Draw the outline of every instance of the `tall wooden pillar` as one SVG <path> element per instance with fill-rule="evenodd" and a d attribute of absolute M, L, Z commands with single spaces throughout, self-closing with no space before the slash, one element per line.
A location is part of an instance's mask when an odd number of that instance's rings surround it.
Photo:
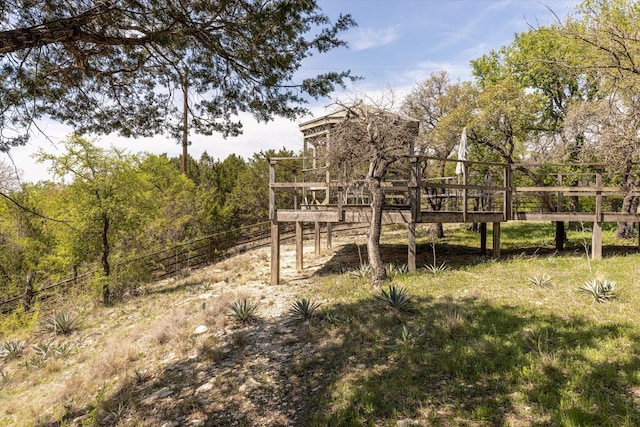
<path fill-rule="evenodd" d="M 481 255 L 485 256 L 487 252 L 487 223 L 480 223 L 479 225 L 480 239 L 480 249 Z"/>
<path fill-rule="evenodd" d="M 592 259 L 602 259 L 602 195 L 601 191 L 602 181 L 602 176 L 599 171 L 596 175 L 596 193 L 595 219 L 593 224 L 592 239 Z"/>
<path fill-rule="evenodd" d="M 493 235 L 493 242 L 492 240 L 493 248 L 493 256 L 495 259 L 499 259 L 501 255 L 500 254 L 500 250 L 501 228 L 501 223 L 499 222 L 494 222 L 493 225 L 493 231 L 492 229 Z"/>
<path fill-rule="evenodd" d="M 303 239 L 303 223 L 299 221 L 295 221 L 295 237 L 296 259 L 296 268 L 297 272 L 301 272 L 304 268 L 303 263 L 303 254 L 304 250 Z"/>
<path fill-rule="evenodd" d="M 408 256 L 407 265 L 410 272 L 416 272 L 416 235 L 415 237 L 416 229 L 416 224 L 413 222 L 411 222 L 407 224 L 408 226 Z"/>
<path fill-rule="evenodd" d="M 316 256 L 320 256 L 321 252 L 321 248 L 320 237 L 321 233 L 320 232 L 320 224 L 319 222 L 315 222 L 314 232 L 315 248 L 315 254 Z"/>
<path fill-rule="evenodd" d="M 280 223 L 272 219 L 271 224 L 271 284 L 275 285 L 279 284 L 280 272 Z"/>

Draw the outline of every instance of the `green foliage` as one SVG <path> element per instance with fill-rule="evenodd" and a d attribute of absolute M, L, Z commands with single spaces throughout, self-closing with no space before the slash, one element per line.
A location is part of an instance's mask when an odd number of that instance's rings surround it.
<path fill-rule="evenodd" d="M 0 344 L 0 358 L 9 360 L 14 359 L 18 359 L 24 354 L 26 342 L 23 340 L 13 340 L 9 341 L 5 341 Z"/>
<path fill-rule="evenodd" d="M 231 303 L 229 307 L 230 311 L 229 315 L 239 322 L 246 323 L 251 321 L 255 319 L 256 313 L 258 308 L 258 304 L 246 298 L 242 298 L 244 299 L 237 300 Z"/>
<path fill-rule="evenodd" d="M 302 322 L 306 322 L 310 321 L 321 304 L 320 302 L 314 301 L 306 298 L 302 298 L 292 303 L 290 310 L 290 314 L 297 320 Z"/>
<path fill-rule="evenodd" d="M 377 300 L 382 302 L 391 309 L 396 312 L 408 311 L 410 309 L 411 295 L 404 287 L 398 287 L 394 285 L 389 285 L 388 291 L 384 289 L 381 289 L 379 294 L 374 296 Z"/>
<path fill-rule="evenodd" d="M 63 335 L 67 336 L 79 328 L 79 321 L 76 316 L 63 312 L 58 312 L 46 318 L 41 322 L 41 326 L 44 331 L 52 333 L 55 335 Z"/>
<path fill-rule="evenodd" d="M 577 289 L 580 291 L 586 293 L 592 297 L 594 302 L 601 303 L 608 302 L 617 298 L 616 289 L 616 282 L 604 279 L 605 280 L 593 279 L 587 281 Z"/>
<path fill-rule="evenodd" d="M 37 308 L 30 311 L 27 311 L 21 306 L 5 315 L 0 315 L 0 337 L 13 334 L 19 331 L 28 332 L 32 330 L 37 325 L 40 314 L 39 310 Z"/>

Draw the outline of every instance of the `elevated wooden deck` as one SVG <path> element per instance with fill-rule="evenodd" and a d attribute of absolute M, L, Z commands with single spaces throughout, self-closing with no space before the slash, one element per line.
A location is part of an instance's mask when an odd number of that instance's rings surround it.
<path fill-rule="evenodd" d="M 500 224 L 509 221 L 550 221 L 556 223 L 556 247 L 562 249 L 565 222 L 592 223 L 592 258 L 602 257 L 602 224 L 606 222 L 640 223 L 640 214 L 619 212 L 625 198 L 640 196 L 640 188 L 623 189 L 612 185 L 603 185 L 603 181 L 612 182 L 617 181 L 600 165 L 584 165 L 575 171 L 566 165 L 537 165 L 548 172 L 543 178 L 546 185 L 535 185 L 529 176 L 521 172 L 520 165 L 440 159 L 414 156 L 407 158 L 403 166 L 383 186 L 385 198 L 383 217 L 386 222 L 407 224 L 408 234 L 408 267 L 415 271 L 415 225 L 421 223 L 466 223 L 493 224 L 493 257 L 500 256 Z M 319 224 L 326 223 L 330 240 L 330 225 L 337 223 L 370 223 L 371 209 L 363 180 L 333 180 L 330 167 L 306 169 L 307 159 L 270 159 L 270 219 L 272 223 L 272 283 L 279 282 L 279 223 L 293 222 L 300 226 L 304 223 L 316 223 L 316 252 L 319 253 Z M 442 178 L 427 175 L 429 162 L 441 165 L 450 162 L 463 163 L 462 175 Z M 289 173 L 289 182 L 276 181 L 278 166 L 285 166 Z M 297 267 L 302 270 L 302 232 L 296 241 L 299 253 Z M 481 235 L 481 241 L 486 242 L 486 235 Z M 486 226 L 482 226 L 481 233 L 486 233 Z M 314 158 L 313 165 L 319 164 Z"/>

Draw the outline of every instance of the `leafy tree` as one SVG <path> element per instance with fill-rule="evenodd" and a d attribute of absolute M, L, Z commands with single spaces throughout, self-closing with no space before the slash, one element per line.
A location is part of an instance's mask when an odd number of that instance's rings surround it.
<path fill-rule="evenodd" d="M 26 0 L 6 0 L 2 3 L 0 27 L 0 148 L 4 150 L 26 141 L 33 120 L 46 116 L 74 127 L 77 132 L 119 133 L 125 136 L 149 135 L 166 132 L 181 138 L 183 144 L 188 144 L 187 129 L 207 135 L 218 131 L 225 136 L 236 135 L 241 131 L 241 124 L 235 117 L 241 112 L 251 112 L 258 120 L 267 121 L 276 116 L 294 118 L 307 111 L 303 105 L 308 96 L 316 98 L 325 96 L 352 76 L 347 72 L 330 72 L 301 79 L 299 72 L 304 58 L 346 45 L 338 35 L 356 24 L 349 15 L 341 16 L 332 23 L 314 1 L 262 0 L 169 1 L 165 0 L 114 0 L 94 3 L 77 0 L 48 0 L 41 2 Z M 26 132 L 10 131 L 23 128 Z"/>
<path fill-rule="evenodd" d="M 345 114 L 343 119 L 332 128 L 327 147 L 327 154 L 330 164 L 337 166 L 341 170 L 358 172 L 357 165 L 364 162 L 367 166 L 364 178 L 365 184 L 371 195 L 371 220 L 367 243 L 369 263 L 372 271 L 371 280 L 372 286 L 379 287 L 387 280 L 387 274 L 380 255 L 380 240 L 384 199 L 382 184 L 391 165 L 403 157 L 409 155 L 413 146 L 414 139 L 418 132 L 418 122 L 408 119 L 393 112 L 393 94 L 385 101 L 381 101 L 372 106 L 359 102 L 351 104 L 339 103 Z"/>
<path fill-rule="evenodd" d="M 147 201 L 145 197 L 147 186 L 137 173 L 137 158 L 114 148 L 107 151 L 78 136 L 73 135 L 64 140 L 65 152 L 57 156 L 40 151 L 37 156 L 39 162 L 51 162 L 51 170 L 58 179 L 70 181 L 60 205 L 73 228 L 73 233 L 66 233 L 61 237 L 65 240 L 60 249 L 66 252 L 74 267 L 95 257 L 99 257 L 105 279 L 102 286 L 102 297 L 105 304 L 110 304 L 110 289 L 108 279 L 111 272 L 111 257 L 115 242 L 122 237 L 137 230 L 143 230 L 144 213 L 147 207 Z"/>
<path fill-rule="evenodd" d="M 460 141 L 460 136 L 470 114 L 463 114 L 462 102 L 470 95 L 469 85 L 451 81 L 446 71 L 442 71 L 437 73 L 433 73 L 429 78 L 418 84 L 404 100 L 401 107 L 402 112 L 409 117 L 419 120 L 421 124 L 419 133 L 416 143 L 416 148 L 420 153 L 443 159 L 448 158 Z M 436 170 L 435 176 L 443 178 L 452 171 L 446 169 L 447 162 L 443 161 L 430 162 L 424 161 L 422 166 L 423 176 L 431 170 Z M 444 194 L 445 189 L 427 188 L 428 193 L 431 197 L 427 198 L 430 208 L 436 211 L 441 209 L 443 205 L 443 198 L 438 196 Z M 439 223 L 434 225 L 437 237 L 444 237 L 443 225 Z M 470 105 L 468 99 L 466 105 Z"/>
<path fill-rule="evenodd" d="M 276 157 L 295 157 L 295 152 L 283 148 L 277 151 L 272 149 L 254 154 L 247 162 L 246 167 L 240 171 L 233 189 L 226 199 L 225 208 L 232 219 L 235 227 L 254 224 L 258 222 L 267 221 L 269 217 L 269 159 Z M 277 181 L 284 182 L 294 182 L 292 171 L 286 168 L 277 168 Z M 293 199 L 288 205 L 293 206 Z"/>

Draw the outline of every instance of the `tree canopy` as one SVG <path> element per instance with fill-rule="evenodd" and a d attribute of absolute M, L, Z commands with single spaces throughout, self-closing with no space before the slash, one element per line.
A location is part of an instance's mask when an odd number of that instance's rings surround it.
<path fill-rule="evenodd" d="M 0 149 L 7 150 L 26 141 L 35 119 L 47 116 L 57 121 L 70 125 L 79 133 L 118 133 L 125 136 L 146 136 L 159 133 L 178 133 L 182 128 L 182 117 L 174 103 L 176 93 L 187 87 L 199 97 L 189 105 L 191 128 L 203 134 L 219 132 L 225 136 L 238 134 L 242 128 L 236 116 L 241 112 L 251 112 L 258 120 L 267 121 L 276 116 L 294 118 L 306 111 L 303 105 L 309 97 L 323 97 L 352 77 L 348 71 L 330 72 L 302 79 L 297 75 L 305 58 L 345 45 L 338 35 L 356 24 L 349 15 L 341 16 L 333 23 L 313 1 L 265 0 L 168 1 L 164 0 L 48 0 L 41 2 L 26 0 L 4 0 L 0 7 Z"/>

